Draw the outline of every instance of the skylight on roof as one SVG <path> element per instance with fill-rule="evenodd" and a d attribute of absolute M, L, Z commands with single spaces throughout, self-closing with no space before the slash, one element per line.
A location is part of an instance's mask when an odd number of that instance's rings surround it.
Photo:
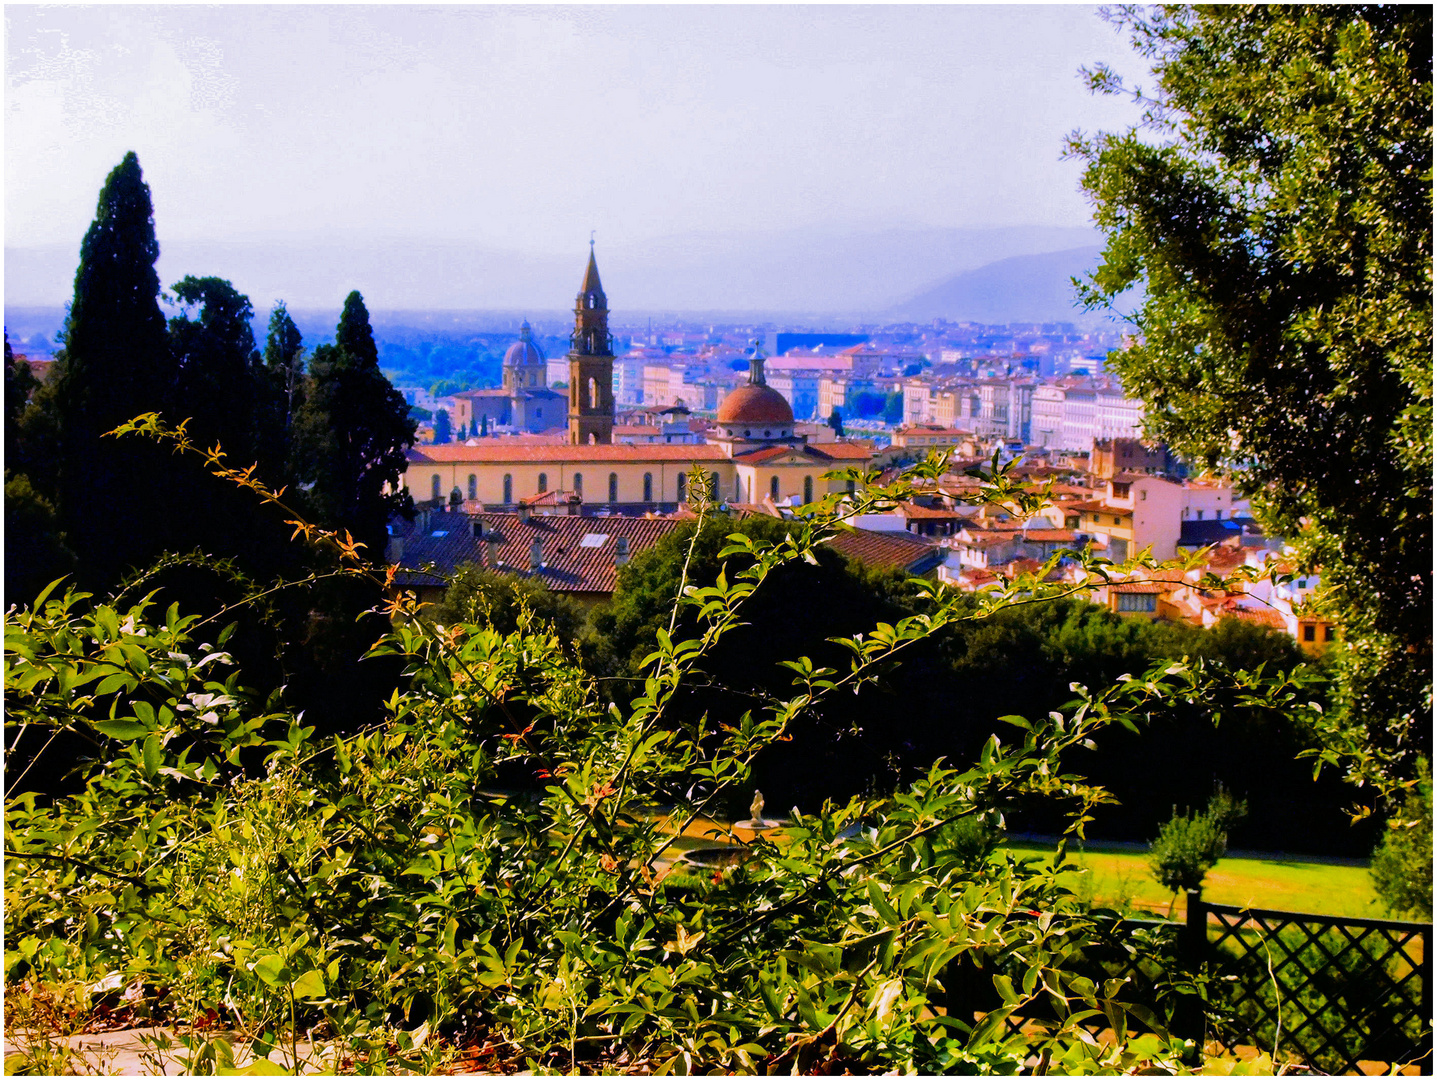
<path fill-rule="evenodd" d="M 580 548 L 597 548 L 602 547 L 609 537 L 609 534 L 595 533 L 586 533 L 579 542 Z"/>
<path fill-rule="evenodd" d="M 448 535 L 448 530 L 435 530 L 431 532 L 431 536 L 437 538 L 441 538 Z"/>

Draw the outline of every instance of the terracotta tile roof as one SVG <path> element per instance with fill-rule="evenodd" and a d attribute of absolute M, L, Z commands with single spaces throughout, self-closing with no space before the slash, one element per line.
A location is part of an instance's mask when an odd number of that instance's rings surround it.
<path fill-rule="evenodd" d="M 1110 592 L 1134 594 L 1160 594 L 1166 591 L 1171 587 L 1169 584 L 1155 581 L 1126 581 L 1122 582 L 1113 582 L 1105 586 Z"/>
<path fill-rule="evenodd" d="M 921 574 L 935 567 L 942 558 L 942 549 L 930 539 L 897 532 L 878 532 L 855 528 L 841 532 L 825 543 L 847 557 L 872 569 L 905 571 L 910 574 Z"/>
<path fill-rule="evenodd" d="M 1133 509 L 1112 504 L 1100 499 L 1084 501 L 1065 503 L 1063 509 L 1081 512 L 1098 512 L 1119 515 L 1132 515 Z"/>
<path fill-rule="evenodd" d="M 625 517 L 533 516 L 522 522 L 517 514 L 485 514 L 474 517 L 460 514 L 432 513 L 424 531 L 413 530 L 406 538 L 400 565 L 407 573 L 400 577 L 401 584 L 420 583 L 415 572 L 426 563 L 433 563 L 437 570 L 448 575 L 464 562 L 489 563 L 494 554 L 491 543 L 474 537 L 475 522 L 481 523 L 486 535 L 496 535 L 501 539 L 497 554 L 500 570 L 528 574 L 533 541 L 542 542 L 543 565 L 537 575 L 550 588 L 561 593 L 612 594 L 617 580 L 616 541 L 621 537 L 627 538 L 631 557 L 651 547 L 682 524 L 677 518 L 629 518 Z"/>
<path fill-rule="evenodd" d="M 1077 535 L 1075 531 L 1056 529 L 1030 529 L 1025 534 L 1026 539 L 1033 542 L 1056 543 L 1075 543 Z"/>
<path fill-rule="evenodd" d="M 966 520 L 965 516 L 954 509 L 929 507 L 907 502 L 899 504 L 898 510 L 903 516 L 912 520 L 934 520 L 945 521 Z"/>
<path fill-rule="evenodd" d="M 507 398 L 513 396 L 509 389 L 500 387 L 498 388 L 488 388 L 460 391 L 445 396 L 453 398 L 465 398 L 469 399 L 484 398 Z"/>
<path fill-rule="evenodd" d="M 477 446 L 451 445 L 414 447 L 407 452 L 408 461 L 419 464 L 431 463 L 442 464 L 525 462 L 541 463 L 621 461 L 640 462 L 683 461 L 726 461 L 726 455 L 719 447 L 707 445 L 632 444 L 571 445 L 532 444 L 515 439 L 481 440 Z"/>
<path fill-rule="evenodd" d="M 1285 621 L 1278 612 L 1266 607 L 1250 607 L 1235 606 L 1222 612 L 1222 617 L 1236 618 L 1242 621 L 1270 627 L 1285 632 L 1287 628 Z"/>

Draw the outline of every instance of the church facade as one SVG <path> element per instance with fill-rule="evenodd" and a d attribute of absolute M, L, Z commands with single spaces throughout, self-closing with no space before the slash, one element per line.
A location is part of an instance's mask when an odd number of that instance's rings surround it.
<path fill-rule="evenodd" d="M 606 300 L 593 249 L 575 305 L 575 328 L 570 338 L 567 445 L 536 445 L 509 438 L 480 438 L 473 443 L 412 447 L 402 483 L 417 504 L 462 501 L 470 511 L 512 509 L 545 496 L 581 507 L 583 513 L 633 513 L 669 511 L 688 501 L 690 478 L 697 469 L 707 480 L 718 501 L 731 504 L 806 503 L 834 491 L 851 490 L 844 480 L 824 478 L 830 470 L 869 465 L 872 450 L 865 444 L 843 442 L 812 444 L 796 433 L 793 411 L 782 395 L 766 384 L 762 351 L 754 347 L 748 382 L 732 391 L 721 404 L 707 445 L 614 444 L 613 353 Z M 521 416 L 517 402 L 534 403 L 534 422 L 552 428 L 552 399 L 535 394 L 530 385 L 543 386 L 544 355 L 528 337 L 526 324 L 519 341 L 505 353 L 505 387 L 466 395 L 475 402 L 506 400 L 512 416 Z"/>

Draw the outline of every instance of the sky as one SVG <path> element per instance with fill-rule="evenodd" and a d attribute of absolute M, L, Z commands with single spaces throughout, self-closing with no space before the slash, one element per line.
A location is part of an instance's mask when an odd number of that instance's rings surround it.
<path fill-rule="evenodd" d="M 643 6 L 587 7 L 6 6 L 5 245 L 79 244 L 106 173 L 133 148 L 152 188 L 161 239 L 222 241 L 345 236 L 458 241 L 547 255 L 582 247 L 591 235 L 629 243 L 691 233 L 742 235 L 777 229 L 1087 224 L 1077 162 L 1060 160 L 1066 132 L 1126 126 L 1132 106 L 1088 94 L 1077 69 L 1100 60 L 1133 74 L 1143 67 L 1118 33 L 1086 6 Z"/>

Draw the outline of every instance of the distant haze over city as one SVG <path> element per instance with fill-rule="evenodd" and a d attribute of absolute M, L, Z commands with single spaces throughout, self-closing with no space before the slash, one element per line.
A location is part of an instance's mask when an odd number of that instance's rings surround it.
<path fill-rule="evenodd" d="M 1088 94 L 1078 69 L 1101 61 L 1135 74 L 1143 64 L 1090 7 L 633 7 L 629 8 L 122 7 L 7 9 L 6 306 L 64 304 L 100 183 L 128 149 L 137 153 L 153 194 L 164 285 L 190 273 L 228 277 L 262 309 L 281 297 L 296 307 L 334 307 L 354 287 L 376 308 L 558 311 L 570 305 L 593 229 L 616 312 L 766 312 L 816 316 L 1081 321 L 1066 280 L 1092 264 L 1099 241 L 1078 188 L 1079 164 L 1061 157 L 1067 132 L 1126 126 L 1136 115 L 1131 103 Z"/>

